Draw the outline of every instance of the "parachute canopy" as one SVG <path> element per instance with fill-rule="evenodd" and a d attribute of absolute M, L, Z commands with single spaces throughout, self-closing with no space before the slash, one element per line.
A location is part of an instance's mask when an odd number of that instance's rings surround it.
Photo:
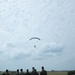
<path fill-rule="evenodd" d="M 37 37 L 33 37 L 28 40 L 36 39 L 41 40 L 41 39 Z"/>

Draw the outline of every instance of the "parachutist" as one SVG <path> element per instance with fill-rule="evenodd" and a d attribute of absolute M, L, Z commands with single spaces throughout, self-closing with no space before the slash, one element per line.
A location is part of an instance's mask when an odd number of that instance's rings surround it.
<path fill-rule="evenodd" d="M 33 47 L 36 48 L 36 46 Z"/>
<path fill-rule="evenodd" d="M 33 37 L 28 40 L 35 40 L 36 39 L 40 41 L 41 39 L 37 37 Z M 34 45 L 34 48 L 36 48 L 36 45 Z"/>

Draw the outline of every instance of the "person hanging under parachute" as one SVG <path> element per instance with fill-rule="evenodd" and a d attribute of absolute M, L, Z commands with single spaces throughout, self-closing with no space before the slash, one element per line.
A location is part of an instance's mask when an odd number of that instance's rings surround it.
<path fill-rule="evenodd" d="M 39 40 L 40 42 L 41 39 L 37 37 L 33 37 L 29 39 L 30 41 L 33 40 Z M 34 48 L 36 48 L 36 45 L 34 45 Z"/>

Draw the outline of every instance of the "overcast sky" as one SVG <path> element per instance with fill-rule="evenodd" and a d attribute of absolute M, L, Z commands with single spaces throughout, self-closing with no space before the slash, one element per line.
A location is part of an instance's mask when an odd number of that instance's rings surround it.
<path fill-rule="evenodd" d="M 28 68 L 30 71 L 33 66 L 36 67 L 37 70 L 41 70 L 41 66 L 44 66 L 46 70 L 74 70 L 75 68 L 75 0 L 0 0 L 0 70 L 4 70 L 8 69 L 10 70 L 14 70 L 22 68 L 25 70 Z M 37 37 L 41 39 L 41 40 L 36 39 L 28 40 L 33 37 Z M 35 46 L 37 47 L 34 47 Z"/>

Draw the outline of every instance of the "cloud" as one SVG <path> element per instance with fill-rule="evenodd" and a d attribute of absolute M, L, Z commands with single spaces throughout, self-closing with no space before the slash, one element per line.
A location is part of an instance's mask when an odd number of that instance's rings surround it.
<path fill-rule="evenodd" d="M 30 53 L 28 48 L 26 48 L 28 49 L 24 48 L 28 46 L 24 45 L 28 43 L 24 43 L 12 42 L 8 42 L 4 43 L 1 47 L 0 45 L 0 54 L 1 52 L 0 57 L 1 57 L 0 60 L 2 60 L 5 56 L 5 59 L 17 59 L 30 57 Z"/>
<path fill-rule="evenodd" d="M 50 43 L 45 45 L 43 51 L 41 52 L 46 53 L 50 52 L 53 53 L 57 53 L 62 52 L 62 51 L 64 47 L 62 44 L 54 42 L 52 42 Z"/>
<path fill-rule="evenodd" d="M 63 53 L 64 45 L 59 43 L 53 42 L 49 42 L 51 43 L 45 43 L 40 50 L 36 51 L 34 55 L 33 54 L 32 59 L 36 60 L 40 60 L 45 59 L 56 56 L 57 55 L 61 55 L 62 51 Z"/>
<path fill-rule="evenodd" d="M 0 3 L 7 2 L 9 0 L 0 0 Z"/>
<path fill-rule="evenodd" d="M 25 58 L 29 58 L 31 56 L 30 53 L 24 50 L 20 49 L 14 49 L 9 56 L 10 56 L 10 59 L 19 59 L 22 58 L 20 59 Z"/>
<path fill-rule="evenodd" d="M 37 48 L 33 49 L 30 45 L 29 47 L 30 42 L 28 42 L 22 43 L 24 42 L 20 43 L 15 43 L 9 42 L 7 43 L 1 47 L 0 52 L 2 55 L 0 55 L 2 59 L 3 58 L 5 57 L 5 59 L 15 59 L 13 60 L 18 59 L 20 59 L 25 58 L 33 60 L 41 60 L 46 59 L 52 57 L 53 57 L 62 53 L 64 48 L 64 45 L 59 43 L 53 42 L 48 43 L 42 42 L 42 44 L 40 48 Z"/>
<path fill-rule="evenodd" d="M 18 2 L 22 4 L 23 5 L 19 5 L 16 1 L 14 1 L 15 3 L 13 4 L 13 0 L 12 1 L 4 0 L 0 0 L 0 3 L 8 2 L 7 4 L 3 4 L 1 8 L 1 14 L 2 16 L 0 18 L 1 22 L 0 20 L 0 36 L 3 36 L 1 37 L 0 37 L 1 41 L 0 39 L 0 49 L 1 55 L 0 55 L 3 59 L 5 57 L 7 59 L 15 59 L 26 58 L 37 59 L 39 60 L 51 57 L 61 53 L 63 51 L 64 47 L 61 45 L 57 43 L 53 42 L 47 43 L 43 42 L 41 43 L 41 47 L 37 48 L 37 50 L 36 50 L 31 47 L 32 41 L 31 44 L 27 41 L 24 41 L 29 37 L 36 34 L 35 30 L 39 28 L 39 29 L 41 28 L 42 30 L 40 31 L 43 31 L 44 28 L 44 31 L 46 31 L 44 25 L 43 27 L 41 26 L 40 28 L 40 25 L 45 24 L 43 23 L 42 23 L 45 19 L 45 23 L 46 23 L 46 16 L 50 15 L 48 14 L 46 11 L 43 10 L 41 13 L 41 15 L 40 13 L 40 11 L 38 14 L 37 13 L 37 11 L 39 11 L 40 8 L 41 7 L 43 6 L 44 4 L 41 6 L 40 7 L 37 6 L 39 5 L 36 5 L 40 3 L 41 4 L 41 2 L 39 2 L 39 3 L 32 0 L 33 1 L 20 1 Z M 44 6 L 45 9 L 47 10 L 49 6 L 47 7 Z M 44 16 L 45 11 L 48 15 Z M 38 32 L 37 36 L 39 33 L 39 36 L 41 36 L 41 33 L 40 35 L 38 30 Z M 35 7 L 38 7 L 37 9 L 36 11 L 33 11 L 37 8 Z M 41 19 L 40 20 L 40 16 L 43 18 Z M 15 8 L 14 5 L 17 5 Z M 38 15 L 35 17 L 36 14 Z M 35 5 L 35 6 L 33 5 L 34 3 Z M 26 6 L 26 7 L 23 6 L 27 5 Z M 53 16 L 53 11 L 52 14 Z M 35 4 L 36 2 L 37 4 Z M 44 34 L 45 36 L 45 33 Z"/>

